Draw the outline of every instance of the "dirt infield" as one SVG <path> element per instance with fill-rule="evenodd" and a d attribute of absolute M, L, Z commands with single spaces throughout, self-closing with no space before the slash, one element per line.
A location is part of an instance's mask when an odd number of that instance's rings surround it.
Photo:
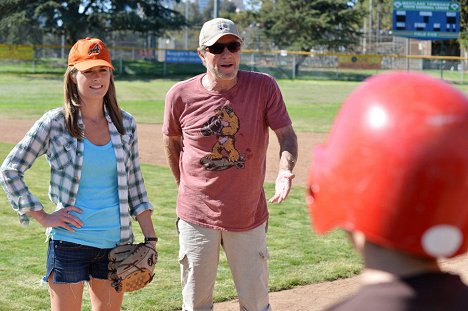
<path fill-rule="evenodd" d="M 162 148 L 162 138 L 161 125 L 155 124 L 138 124 L 138 132 L 140 156 L 142 162 L 162 166 L 167 166 L 164 152 Z M 309 163 L 309 157 L 310 151 L 315 144 L 322 142 L 325 138 L 325 134 L 298 133 L 299 157 L 295 170 L 296 177 L 293 183 L 304 185 L 306 180 L 307 167 Z M 12 120 L 0 118 L 0 141 L 8 143 L 17 143 L 34 123 L 34 120 Z M 270 146 L 267 161 L 267 168 L 266 181 L 274 181 L 278 171 L 279 147 L 275 136 L 273 132 L 270 136 Z"/>
<path fill-rule="evenodd" d="M 342 299 L 356 291 L 359 286 L 359 276 L 352 278 L 297 287 L 290 290 L 271 293 L 270 297 L 272 308 L 276 311 L 309 311 L 320 310 L 338 300 Z M 161 125 L 139 124 L 138 129 L 141 162 L 163 166 L 167 166 L 161 141 Z M 298 133 L 299 157 L 295 170 L 295 184 L 304 185 L 306 181 L 307 169 L 309 163 L 310 151 L 314 145 L 323 142 L 325 138 L 325 134 Z M 30 120 L 9 120 L 0 118 L 0 142 L 16 144 L 24 135 L 34 122 Z M 267 181 L 275 181 L 278 167 L 279 151 L 278 144 L 274 135 L 270 135 L 270 146 L 267 161 Z M 441 261 L 444 270 L 460 273 L 467 284 L 468 282 L 468 254 L 454 259 Z M 215 304 L 215 311 L 235 311 L 240 310 L 236 300 L 227 302 Z"/>

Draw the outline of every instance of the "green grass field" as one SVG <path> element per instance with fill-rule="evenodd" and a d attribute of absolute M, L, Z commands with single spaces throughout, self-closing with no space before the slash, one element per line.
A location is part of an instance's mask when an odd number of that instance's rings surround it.
<path fill-rule="evenodd" d="M 271 215 L 269 224 L 268 243 L 271 258 L 269 262 L 271 291 L 276 291 L 300 285 L 348 277 L 360 272 L 361 262 L 350 246 L 343 232 L 337 231 L 322 237 L 317 236 L 312 232 L 304 198 L 305 188 L 294 185 L 289 197 L 282 205 L 269 205 Z M 0 279 L 3 285 L 0 294 L 0 310 L 49 310 L 49 301 L 47 288 L 39 283 L 44 272 L 46 253 L 44 229 L 33 221 L 28 227 L 20 226 L 4 195 L 0 193 L 0 221 L 2 225 L 0 249 Z M 169 168 L 143 164 L 142 168 L 150 200 L 156 207 L 154 220 L 160 239 L 158 246 L 160 259 L 156 269 L 156 280 L 146 288 L 138 292 L 126 294 L 122 310 L 179 310 L 181 303 L 178 257 L 178 242 L 175 227 L 175 208 L 176 190 Z M 278 80 L 296 131 L 327 132 L 342 101 L 358 83 L 354 82 Z M 37 119 L 44 111 L 62 105 L 62 78 L 57 75 L 28 75 L 0 74 L 0 120 L 7 118 Z M 117 80 L 117 93 L 122 107 L 132 113 L 140 123 L 161 123 L 162 119 L 165 93 L 177 81 L 173 80 Z M 47 196 L 49 172 L 45 158 L 40 158 L 25 176 L 32 192 L 37 195 L 49 210 L 53 208 Z M 222 253 L 215 293 L 215 301 L 221 301 L 235 298 L 236 294 L 224 254 Z M 14 145 L 0 143 L 0 158 L 2 161 Z M 265 184 L 266 193 L 273 193 L 274 184 Z M 90 310 L 89 300 L 85 292 L 84 310 Z M 141 235 L 135 222 L 134 227 L 137 237 L 141 240 Z"/>
<path fill-rule="evenodd" d="M 332 119 L 344 98 L 357 84 L 357 82 L 307 81 L 278 80 L 279 85 L 284 95 L 288 110 L 293 120 L 295 129 L 299 131 L 325 132 L 329 129 Z M 42 75 L 25 75 L 19 76 L 12 74 L 0 74 L 0 117 L 5 118 L 38 118 L 44 111 L 61 105 L 63 101 L 63 83 L 60 76 Z M 162 123 L 164 106 L 164 95 L 177 80 L 150 79 L 146 80 L 126 80 L 116 79 L 117 93 L 120 105 L 134 115 L 139 123 Z"/>

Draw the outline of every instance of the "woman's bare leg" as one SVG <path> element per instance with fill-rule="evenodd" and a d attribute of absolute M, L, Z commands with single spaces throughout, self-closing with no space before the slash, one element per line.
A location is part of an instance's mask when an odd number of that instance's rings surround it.
<path fill-rule="evenodd" d="M 51 301 L 51 311 L 80 311 L 82 304 L 83 286 L 83 282 L 76 283 L 56 284 L 55 285 L 52 281 L 53 272 L 48 279 L 50 299 Z"/>
<path fill-rule="evenodd" d="M 102 279 L 96 279 L 92 278 L 89 282 L 89 289 L 91 301 L 92 309 L 94 311 L 120 311 L 123 299 L 124 293 L 122 292 L 117 292 L 111 285 L 111 281 Z"/>

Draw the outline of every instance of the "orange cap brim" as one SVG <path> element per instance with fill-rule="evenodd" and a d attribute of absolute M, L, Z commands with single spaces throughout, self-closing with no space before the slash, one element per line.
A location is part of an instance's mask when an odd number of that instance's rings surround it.
<path fill-rule="evenodd" d="M 94 59 L 92 60 L 85 61 L 75 64 L 74 66 L 77 70 L 82 71 L 87 70 L 94 67 L 103 66 L 111 68 L 114 70 L 116 69 L 112 66 L 112 64 L 104 60 L 98 59 Z"/>

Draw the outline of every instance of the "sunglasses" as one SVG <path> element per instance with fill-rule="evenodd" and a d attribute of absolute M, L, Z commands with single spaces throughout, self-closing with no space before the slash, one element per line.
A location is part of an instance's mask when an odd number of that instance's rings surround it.
<path fill-rule="evenodd" d="M 215 54 L 220 54 L 224 52 L 225 48 L 226 48 L 232 53 L 240 52 L 239 51 L 241 47 L 241 43 L 237 41 L 232 41 L 234 42 L 224 43 L 226 44 L 220 43 L 216 43 L 212 45 L 205 48 L 206 51 L 207 49 L 210 53 Z"/>

